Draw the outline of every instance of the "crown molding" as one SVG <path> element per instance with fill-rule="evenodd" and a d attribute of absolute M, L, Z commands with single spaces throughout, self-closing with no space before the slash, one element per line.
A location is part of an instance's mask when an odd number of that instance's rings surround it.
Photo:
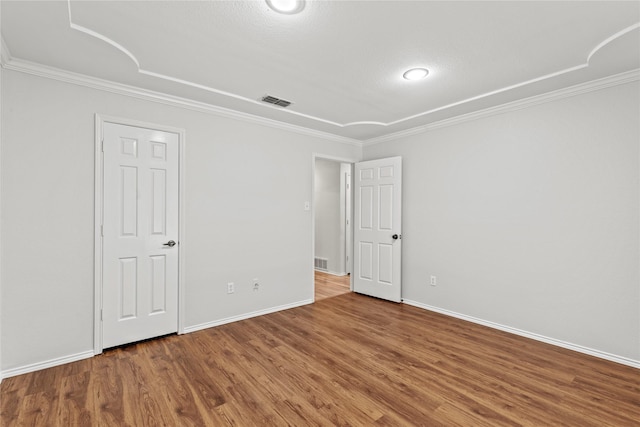
<path fill-rule="evenodd" d="M 424 125 L 378 137 L 365 140 L 362 144 L 366 147 L 377 144 L 392 141 L 446 127 L 483 118 L 518 110 L 591 92 L 640 80 L 640 69 L 635 69 L 630 71 L 564 88 L 527 98 L 472 112 Z"/>
<path fill-rule="evenodd" d="M 468 103 L 519 88 L 543 81 L 566 74 L 568 74 L 589 67 L 592 57 L 605 46 L 630 32 L 640 29 L 640 23 L 636 23 L 617 32 L 604 40 L 592 49 L 584 63 L 550 73 L 528 80 L 494 90 L 490 92 L 484 93 L 419 113 L 396 120 L 392 122 L 384 123 L 376 123 L 385 126 L 391 126 L 417 118 L 427 116 L 430 114 Z M 351 123 L 344 126 L 346 126 L 359 123 Z"/>
<path fill-rule="evenodd" d="M 592 57 L 605 46 L 628 33 L 640 29 L 640 23 L 636 23 L 613 34 L 594 47 L 583 63 L 511 85 L 435 108 L 388 122 L 372 121 L 357 121 L 345 123 L 341 123 L 290 109 L 283 110 L 285 113 L 327 124 L 340 128 L 362 125 L 389 127 L 418 118 L 427 116 L 431 114 L 481 99 L 546 80 L 565 74 L 571 73 L 588 67 Z M 195 82 L 160 73 L 142 68 L 139 60 L 131 51 L 121 44 L 103 34 L 73 22 L 71 0 L 67 0 L 68 16 L 69 25 L 72 30 L 78 31 L 95 38 L 115 48 L 128 57 L 134 64 L 139 74 L 149 76 L 235 99 L 264 107 L 268 106 L 254 99 Z"/>
<path fill-rule="evenodd" d="M 569 94 L 564 94 L 565 89 L 472 112 L 452 117 L 425 125 L 369 139 L 363 138 L 351 138 L 330 132 L 316 130 L 309 128 L 234 110 L 208 103 L 202 102 L 83 75 L 12 57 L 10 52 L 3 38 L 1 65 L 7 69 L 54 79 L 74 84 L 164 104 L 280 129 L 325 140 L 342 143 L 358 147 L 375 144 L 425 132 L 434 129 L 529 106 L 548 101 L 546 97 L 550 96 L 551 100 L 580 93 L 579 89 L 573 93 L 569 87 Z M 283 112 L 336 127 L 336 130 L 357 125 L 378 126 L 384 128 L 390 127 L 437 112 L 453 108 L 500 93 L 588 67 L 592 57 L 605 46 L 628 33 L 640 29 L 639 22 L 610 36 L 599 44 L 592 50 L 584 63 L 526 81 L 406 117 L 390 122 L 363 121 L 346 123 L 340 123 L 292 110 L 282 110 Z M 212 93 L 233 98 L 267 108 L 273 107 L 245 97 L 193 82 L 143 69 L 135 56 L 124 46 L 102 34 L 72 21 L 71 1 L 67 0 L 69 28 L 95 38 L 113 47 L 125 55 L 132 61 L 140 75 L 145 75 Z"/>
<path fill-rule="evenodd" d="M 391 141 L 470 121 L 518 110 L 562 99 L 640 80 L 640 69 L 637 69 L 546 93 L 461 115 L 435 122 L 363 141 L 286 123 L 201 102 L 96 78 L 18 59 L 12 57 L 2 38 L 2 67 L 8 70 L 34 75 L 112 93 L 167 105 L 261 125 L 358 147 L 368 146 Z"/>
<path fill-rule="evenodd" d="M 2 67 L 9 70 L 37 76 L 111 93 L 204 113 L 265 126 L 340 143 L 361 147 L 363 143 L 358 140 L 283 122 L 233 110 L 215 105 L 123 84 L 63 70 L 15 58 L 4 61 L 4 54 Z"/>

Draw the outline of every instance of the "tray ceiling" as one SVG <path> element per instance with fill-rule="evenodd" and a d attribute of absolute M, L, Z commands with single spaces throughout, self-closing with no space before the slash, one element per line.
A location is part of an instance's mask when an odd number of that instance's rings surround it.
<path fill-rule="evenodd" d="M 162 93 L 336 135 L 364 141 L 513 101 L 640 68 L 640 1 L 497 2 L 473 1 L 308 1 L 301 13 L 293 15 L 276 14 L 264 1 L 1 1 L 2 39 L 11 55 L 9 61 L 25 61 Z M 429 76 L 421 81 L 406 81 L 401 74 L 416 65 L 429 68 Z M 285 108 L 260 101 L 266 95 L 289 101 L 293 104 Z"/>

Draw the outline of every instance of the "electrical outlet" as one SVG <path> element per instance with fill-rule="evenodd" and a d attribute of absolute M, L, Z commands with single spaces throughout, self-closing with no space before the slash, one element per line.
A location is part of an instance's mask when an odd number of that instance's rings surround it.
<path fill-rule="evenodd" d="M 254 278 L 253 281 L 253 289 L 254 291 L 258 291 L 260 286 L 258 278 Z"/>
<path fill-rule="evenodd" d="M 432 276 L 434 275 L 430 276 L 430 285 L 432 286 L 436 286 L 437 284 L 437 280 L 436 276 Z"/>
<path fill-rule="evenodd" d="M 229 282 L 227 285 L 227 293 L 230 294 L 234 293 L 235 289 L 235 286 L 233 282 Z"/>

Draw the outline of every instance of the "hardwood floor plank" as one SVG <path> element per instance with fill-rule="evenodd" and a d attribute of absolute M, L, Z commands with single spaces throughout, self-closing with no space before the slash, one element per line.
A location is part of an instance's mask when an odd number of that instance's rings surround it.
<path fill-rule="evenodd" d="M 311 404 L 311 408 L 325 419 L 336 425 L 365 425 L 370 424 L 383 415 L 381 408 L 364 393 L 357 393 L 351 388 L 347 387 L 336 377 L 334 373 L 308 363 L 306 357 L 301 357 L 297 351 L 293 351 L 289 346 L 282 346 L 275 349 L 287 363 L 286 376 L 297 384 L 297 393 Z M 337 412 L 332 408 L 337 405 L 349 406 L 350 402 L 358 402 L 358 405 L 353 405 L 350 410 Z"/>
<path fill-rule="evenodd" d="M 317 290 L 324 294 L 317 303 L 179 336 L 170 336 L 113 349 L 93 358 L 3 380 L 0 386 L 0 426 L 332 426 L 336 425 L 371 426 L 622 426 L 640 426 L 640 374 L 639 370 L 406 305 L 391 303 L 350 292 L 346 279 L 317 274 Z"/>
<path fill-rule="evenodd" d="M 21 419 L 20 424 L 38 426 L 42 426 L 51 425 L 55 419 L 52 415 L 52 407 L 57 404 L 57 399 L 50 394 L 45 392 L 35 392 L 28 394 L 23 398 L 21 412 L 23 413 L 19 420 Z"/>
<path fill-rule="evenodd" d="M 199 395 L 196 389 L 193 385 L 193 378 L 185 374 L 182 368 L 181 356 L 185 353 L 179 353 L 179 346 L 171 346 L 176 352 L 176 357 L 158 357 L 154 360 L 155 370 L 159 383 L 156 389 L 156 396 L 161 389 L 164 403 L 164 408 L 170 418 L 174 420 L 171 424 L 175 425 L 192 426 L 213 425 L 210 412 L 206 406 L 201 403 L 202 396 Z"/>
<path fill-rule="evenodd" d="M 124 408 L 123 395 L 124 379 L 119 370 L 119 359 L 113 355 L 104 354 L 96 361 L 94 370 L 92 374 L 93 379 L 92 384 L 93 397 L 95 398 L 93 407 L 94 415 L 100 425 L 107 425 L 117 423 L 126 423 Z"/>
<path fill-rule="evenodd" d="M 90 372 L 86 372 L 63 376 L 60 391 L 59 403 L 55 420 L 65 425 L 74 426 L 91 425 L 92 417 L 91 413 L 87 405 L 87 399 L 89 394 Z"/>
<path fill-rule="evenodd" d="M 1 385 L 0 400 L 0 425 L 4 425 L 3 421 L 7 423 L 7 425 L 11 424 L 16 425 L 21 414 L 22 406 L 26 392 L 26 385 L 24 385 L 25 381 L 28 377 L 27 374 L 3 380 Z"/>

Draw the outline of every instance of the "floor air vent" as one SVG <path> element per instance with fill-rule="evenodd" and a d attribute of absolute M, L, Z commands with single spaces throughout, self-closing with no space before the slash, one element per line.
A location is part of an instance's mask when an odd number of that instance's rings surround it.
<path fill-rule="evenodd" d="M 324 258 L 320 258 L 316 257 L 314 260 L 314 265 L 316 269 L 326 271 L 327 269 L 327 262 L 328 260 Z"/>
<path fill-rule="evenodd" d="M 265 95 L 265 96 L 261 98 L 262 101 L 268 103 L 282 107 L 287 107 L 292 104 L 290 103 L 292 102 L 288 101 L 275 97 L 269 95 Z"/>

